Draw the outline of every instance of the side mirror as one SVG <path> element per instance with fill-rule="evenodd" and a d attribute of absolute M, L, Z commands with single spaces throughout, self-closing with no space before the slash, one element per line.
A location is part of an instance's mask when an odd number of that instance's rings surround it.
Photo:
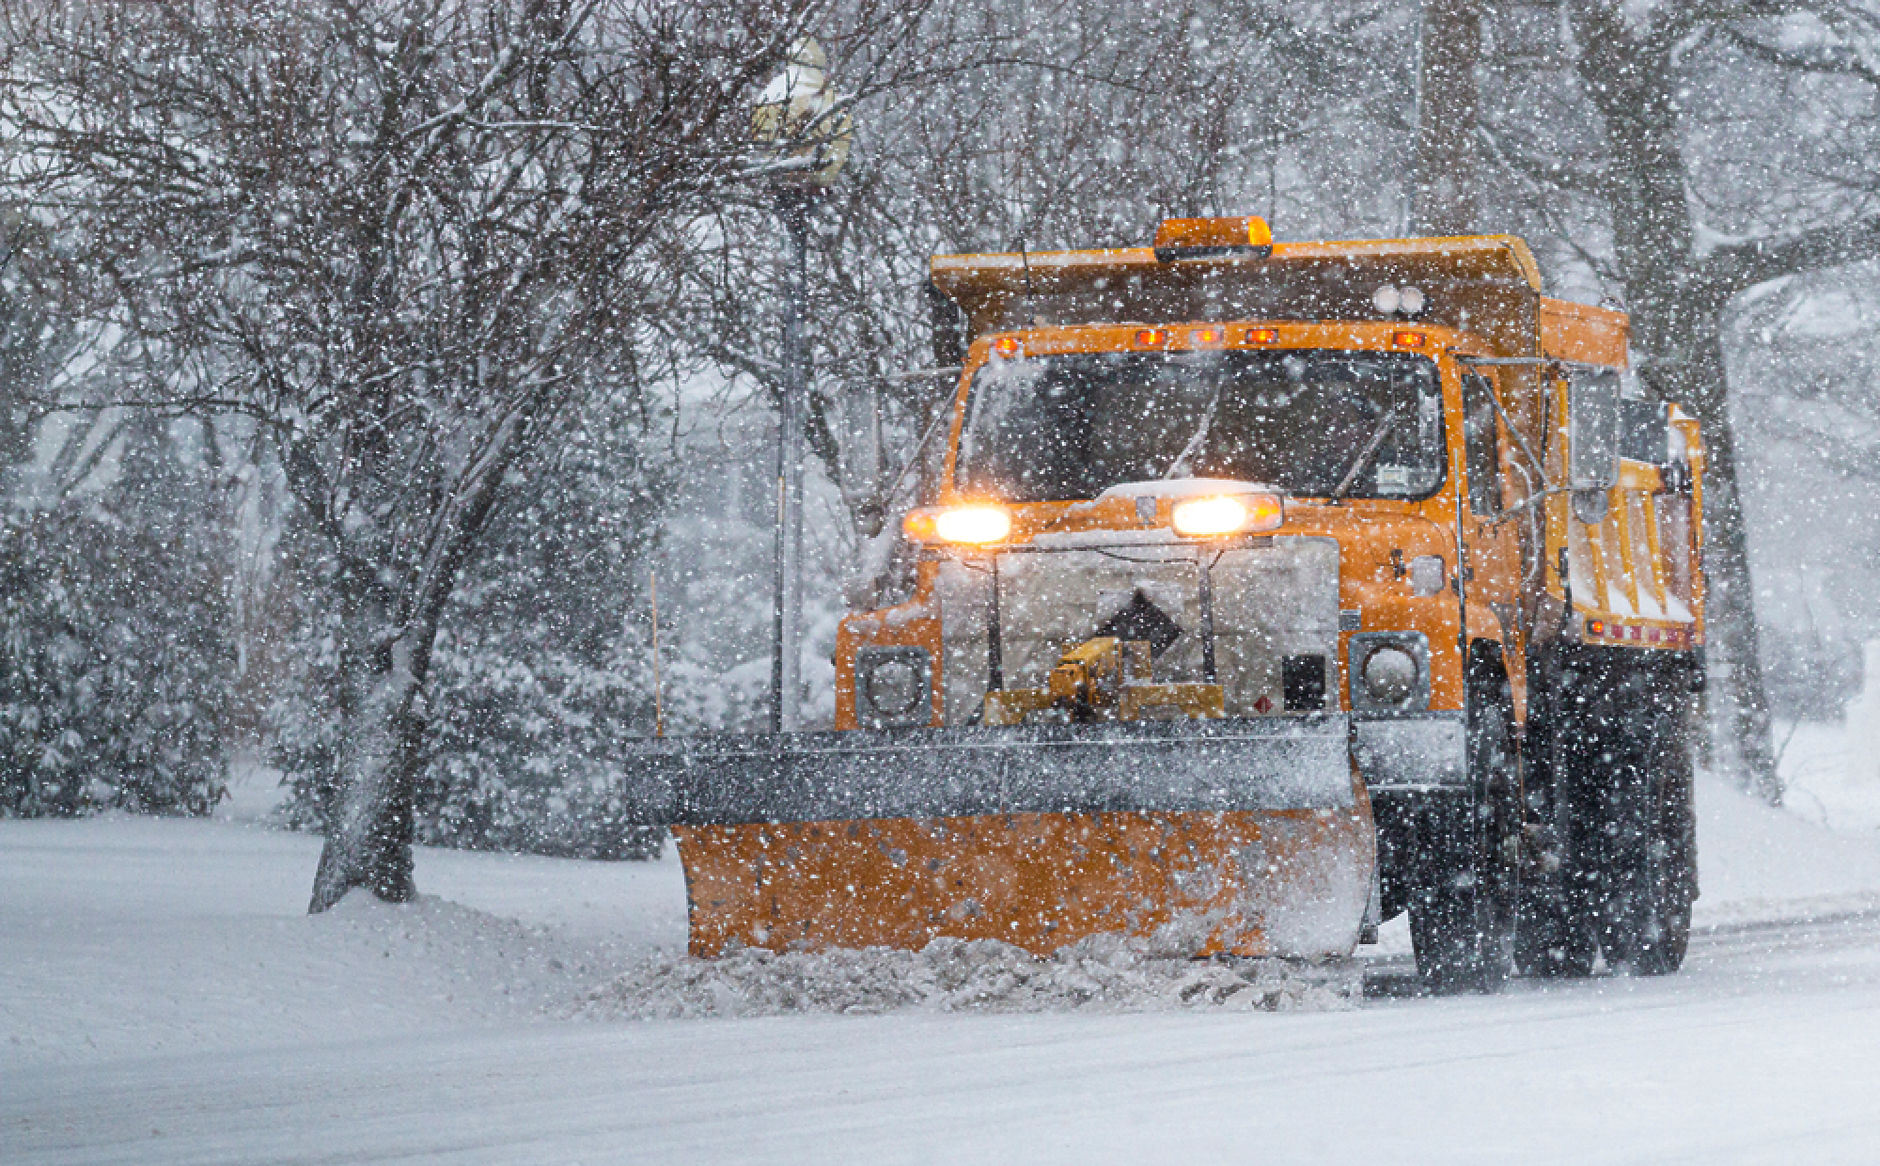
<path fill-rule="evenodd" d="M 1619 453 L 1622 458 L 1664 467 L 1671 462 L 1669 439 L 1669 410 L 1665 403 L 1657 401 L 1622 399 L 1619 405 Z"/>
<path fill-rule="evenodd" d="M 1618 457 L 1618 421 L 1620 378 L 1616 369 L 1574 369 L 1569 384 L 1568 451 L 1569 485 L 1574 490 L 1607 490 L 1617 483 Z"/>

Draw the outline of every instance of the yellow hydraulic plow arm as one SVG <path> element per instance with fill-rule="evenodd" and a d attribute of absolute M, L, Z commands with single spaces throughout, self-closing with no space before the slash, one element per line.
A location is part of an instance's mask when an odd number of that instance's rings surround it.
<path fill-rule="evenodd" d="M 1077 723 L 1108 720 L 1169 719 L 1212 719 L 1224 716 L 1224 692 L 1219 684 L 1194 683 L 1154 684 L 1150 642 L 1097 636 L 1066 651 L 1048 677 L 1045 687 L 993 690 L 986 695 L 983 723 L 993 726 L 1020 725 L 1031 719 L 1065 719 Z"/>

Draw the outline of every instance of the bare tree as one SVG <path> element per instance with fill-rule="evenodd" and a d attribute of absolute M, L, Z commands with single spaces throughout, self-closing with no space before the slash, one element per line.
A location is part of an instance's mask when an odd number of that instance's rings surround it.
<path fill-rule="evenodd" d="M 89 315 L 106 323 L 115 375 L 135 378 L 129 401 L 251 414 L 276 451 L 302 519 L 319 540 L 318 580 L 335 613 L 343 727 L 338 794 L 310 905 L 319 912 L 357 886 L 393 901 L 412 895 L 412 789 L 426 725 L 425 683 L 444 605 L 505 491 L 529 488 L 517 471 L 581 393 L 633 374 L 631 340 L 661 293 L 648 242 L 750 176 L 742 150 L 751 95 L 810 20 L 890 20 L 868 6 L 833 13 L 816 0 L 126 0 L 89 6 L 5 0 L 0 11 L 16 156 L 11 184 L 67 243 Z"/>
<path fill-rule="evenodd" d="M 1737 296 L 1770 280 L 1880 256 L 1880 216 L 1871 163 L 1880 75 L 1871 63 L 1880 44 L 1880 19 L 1870 7 L 1827 0 L 1673 0 L 1644 6 L 1610 0 L 1565 0 L 1571 47 L 1554 60 L 1508 64 L 1501 106 L 1488 128 L 1495 157 L 1558 206 L 1578 204 L 1554 220 L 1625 298 L 1642 376 L 1656 393 L 1692 408 L 1706 428 L 1710 459 L 1706 505 L 1711 627 L 1728 652 L 1731 730 L 1749 785 L 1771 800 L 1780 800 L 1760 659 L 1740 483 L 1741 456 L 1731 414 L 1723 334 L 1725 311 Z"/>
<path fill-rule="evenodd" d="M 1373 6 L 1304 11 L 1294 5 L 1191 2 L 1173 8 L 1124 12 L 1098 0 L 1021 5 L 1004 0 L 961 0 L 934 8 L 914 68 L 866 41 L 833 46 L 838 84 L 876 95 L 858 125 L 855 157 L 813 215 L 810 297 L 818 376 L 807 419 L 809 448 L 846 503 L 845 551 L 857 593 L 885 568 L 893 539 L 886 517 L 913 500 L 915 448 L 951 395 L 950 381 L 906 374 L 941 363 L 930 347 L 931 304 L 922 293 L 933 253 L 1143 244 L 1163 216 L 1265 212 L 1292 238 L 1314 231 L 1382 231 L 1398 214 L 1389 167 L 1408 154 L 1407 85 L 1401 83 L 1402 27 Z M 773 211 L 758 199 L 735 200 L 710 217 L 710 234 L 724 244 L 713 264 L 676 255 L 674 337 L 774 402 L 779 378 L 769 313 L 779 297 Z M 1386 149 L 1350 150 L 1352 134 Z"/>

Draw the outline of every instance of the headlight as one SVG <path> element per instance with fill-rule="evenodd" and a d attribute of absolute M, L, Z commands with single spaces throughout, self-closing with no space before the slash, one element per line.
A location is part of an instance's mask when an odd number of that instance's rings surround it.
<path fill-rule="evenodd" d="M 1275 494 L 1245 494 L 1204 496 L 1180 501 L 1171 511 L 1171 524 L 1178 535 L 1198 538 L 1217 537 L 1248 531 L 1274 529 L 1281 525 L 1283 514 L 1282 502 Z"/>
<path fill-rule="evenodd" d="M 981 545 L 1000 542 L 1010 534 L 1013 524 L 1009 512 L 998 506 L 976 505 L 912 511 L 903 521 L 904 532 L 912 539 L 919 542 L 941 541 Z"/>
<path fill-rule="evenodd" d="M 945 541 L 976 544 L 995 543 L 1005 538 L 1012 529 L 1011 516 L 1002 508 L 981 506 L 951 508 L 941 511 L 935 518 L 935 529 L 938 536 Z"/>
<path fill-rule="evenodd" d="M 1369 695 L 1381 705 L 1402 705 L 1416 689 L 1419 672 L 1417 664 L 1410 654 L 1399 648 L 1386 646 L 1373 651 L 1363 665 L 1361 677 Z"/>
<path fill-rule="evenodd" d="M 1349 706 L 1355 713 L 1370 710 L 1398 712 L 1420 711 L 1427 708 L 1430 700 L 1429 651 L 1427 638 L 1418 631 L 1356 632 L 1348 641 L 1349 685 Z"/>

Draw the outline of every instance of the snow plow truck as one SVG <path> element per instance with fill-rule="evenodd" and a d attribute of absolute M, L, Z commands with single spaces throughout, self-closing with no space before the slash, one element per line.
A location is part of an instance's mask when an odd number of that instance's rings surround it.
<path fill-rule="evenodd" d="M 1508 975 L 1582 976 L 1597 960 L 1644 975 L 1674 971 L 1682 959 L 1696 887 L 1688 714 L 1703 675 L 1702 448 L 1696 423 L 1673 404 L 1645 397 L 1628 372 L 1625 315 L 1546 297 L 1531 251 L 1514 236 L 1275 244 L 1260 218 L 1167 220 L 1150 248 L 935 256 L 930 269 L 961 370 L 933 502 L 904 517 L 918 563 L 906 603 L 848 616 L 837 635 L 835 730 L 762 736 L 701 736 L 648 744 L 647 758 L 673 785 L 673 826 L 687 875 L 692 953 L 709 957 L 733 948 L 921 947 L 937 937 L 1001 940 L 1043 955 L 1098 933 L 1124 933 L 1199 957 L 1345 958 L 1384 921 L 1407 911 L 1419 977 L 1434 990 L 1494 990 Z"/>

